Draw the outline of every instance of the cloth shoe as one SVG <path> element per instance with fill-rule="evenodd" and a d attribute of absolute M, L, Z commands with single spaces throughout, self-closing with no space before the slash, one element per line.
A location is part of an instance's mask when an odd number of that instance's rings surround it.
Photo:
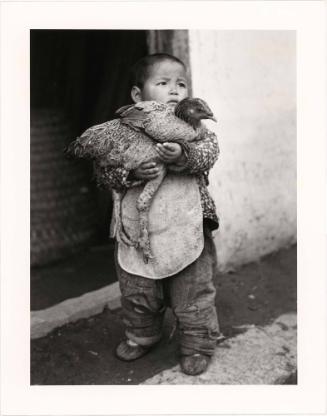
<path fill-rule="evenodd" d="M 180 363 L 183 373 L 194 376 L 197 375 L 201 374 L 206 371 L 210 362 L 211 358 L 212 357 L 202 354 L 198 353 L 192 355 L 186 356 L 182 356 Z"/>
<path fill-rule="evenodd" d="M 144 346 L 137 344 L 132 341 L 128 339 L 127 340 L 123 340 L 116 348 L 116 355 L 120 360 L 127 361 L 132 361 L 142 357 L 143 356 L 147 353 L 148 353 L 152 346 Z"/>

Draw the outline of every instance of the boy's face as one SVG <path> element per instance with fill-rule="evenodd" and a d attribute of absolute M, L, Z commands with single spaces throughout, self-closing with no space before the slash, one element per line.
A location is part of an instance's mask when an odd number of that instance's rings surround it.
<path fill-rule="evenodd" d="M 184 68 L 182 65 L 176 62 L 167 60 L 153 65 L 145 82 L 143 88 L 133 87 L 132 92 L 132 97 L 135 102 L 142 101 L 152 100 L 164 103 L 170 103 L 175 105 L 180 101 L 188 96 L 188 90 L 186 76 Z"/>

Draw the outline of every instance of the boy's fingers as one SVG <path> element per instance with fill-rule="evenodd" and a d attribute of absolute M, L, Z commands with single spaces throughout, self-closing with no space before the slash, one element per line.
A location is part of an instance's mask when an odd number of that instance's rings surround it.
<path fill-rule="evenodd" d="M 157 144 L 156 146 L 156 150 L 159 151 L 163 151 L 164 149 L 163 145 L 161 144 Z"/>
<path fill-rule="evenodd" d="M 155 162 L 146 162 L 142 163 L 140 167 L 143 169 L 141 170 L 146 169 L 153 168 L 157 165 L 156 164 Z"/>
<path fill-rule="evenodd" d="M 171 156 L 173 152 L 169 151 L 168 149 L 162 148 L 157 148 L 157 150 L 160 156 L 166 158 L 164 157 L 169 157 Z"/>
<path fill-rule="evenodd" d="M 150 168 L 143 171 L 145 172 L 143 173 L 148 174 L 154 174 L 158 172 L 158 168 Z"/>
<path fill-rule="evenodd" d="M 163 149 L 157 148 L 157 151 L 159 155 L 161 158 L 165 158 L 167 155 L 167 153 L 162 150 Z"/>
<path fill-rule="evenodd" d="M 160 150 L 158 150 L 158 153 L 161 158 L 163 158 L 167 155 L 165 153 Z"/>
<path fill-rule="evenodd" d="M 171 154 L 171 153 L 175 153 L 179 151 L 179 146 L 180 148 L 179 144 L 175 143 L 164 143 L 164 148 L 167 152 Z"/>
<path fill-rule="evenodd" d="M 169 146 L 168 146 L 165 144 L 161 145 L 158 145 L 157 147 L 159 150 L 160 151 L 164 153 L 168 153 L 167 154 L 172 152 L 174 150 Z"/>
<path fill-rule="evenodd" d="M 167 142 L 163 143 L 164 149 L 165 149 L 171 152 L 172 151 L 176 148 L 175 147 L 172 143 L 165 143 Z"/>
<path fill-rule="evenodd" d="M 142 176 L 144 177 L 142 178 L 147 179 L 153 179 L 157 177 L 158 176 L 158 172 L 156 172 L 150 173 L 148 172 Z"/>

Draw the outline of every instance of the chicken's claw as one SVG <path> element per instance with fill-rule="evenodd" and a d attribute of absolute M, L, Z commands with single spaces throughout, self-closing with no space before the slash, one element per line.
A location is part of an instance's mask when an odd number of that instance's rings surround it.
<path fill-rule="evenodd" d="M 151 252 L 152 251 L 146 252 L 148 251 L 143 251 L 143 260 L 145 264 L 148 264 L 149 260 L 153 259 L 154 257 Z"/>
<path fill-rule="evenodd" d="M 128 246 L 136 247 L 138 246 L 138 242 L 131 239 L 129 237 L 122 229 L 119 234 L 119 242 L 121 242 Z"/>
<path fill-rule="evenodd" d="M 153 259 L 155 257 L 152 255 L 149 238 L 148 232 L 145 228 L 140 234 L 140 236 L 138 242 L 139 248 L 141 248 L 143 252 L 143 259 L 145 264 L 147 264 L 149 260 L 149 259 Z"/>

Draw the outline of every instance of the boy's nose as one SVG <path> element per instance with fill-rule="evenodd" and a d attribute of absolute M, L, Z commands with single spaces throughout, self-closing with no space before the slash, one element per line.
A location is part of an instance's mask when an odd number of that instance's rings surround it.
<path fill-rule="evenodd" d="M 177 94 L 177 88 L 174 84 L 172 87 L 171 85 L 170 92 L 172 94 L 178 95 Z"/>

